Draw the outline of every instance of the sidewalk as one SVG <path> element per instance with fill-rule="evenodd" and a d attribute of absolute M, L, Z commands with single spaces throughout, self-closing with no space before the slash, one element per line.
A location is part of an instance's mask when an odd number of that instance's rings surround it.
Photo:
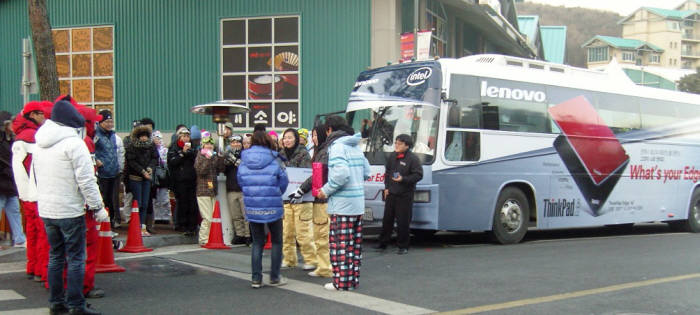
<path fill-rule="evenodd" d="M 169 224 L 155 224 L 155 231 L 156 233 L 149 237 L 143 237 L 142 239 L 145 247 L 152 248 L 156 248 L 168 246 L 190 244 L 197 244 L 197 239 L 196 235 L 191 237 L 186 237 L 180 232 L 174 231 Z M 4 241 L 0 241 L 0 263 L 21 262 L 26 260 L 26 248 L 13 248 L 10 242 L 6 240 Z M 124 225 L 119 228 L 112 231 L 119 234 L 115 239 L 125 242 L 128 234 L 128 225 Z"/>

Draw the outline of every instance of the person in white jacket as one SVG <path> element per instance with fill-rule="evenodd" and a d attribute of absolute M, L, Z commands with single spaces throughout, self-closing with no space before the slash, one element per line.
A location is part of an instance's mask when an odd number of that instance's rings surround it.
<path fill-rule="evenodd" d="M 100 314 L 86 306 L 82 290 L 85 271 L 86 233 L 85 215 L 94 215 L 98 222 L 106 222 L 110 219 L 104 206 L 95 175 L 92 158 L 83 139 L 85 120 L 68 101 L 59 101 L 54 104 L 51 117 L 40 127 L 35 136 L 37 145 L 34 155 L 34 169 L 37 186 L 41 192 L 37 195 L 39 215 L 43 219 L 50 246 L 48 277 L 50 292 L 50 310 L 52 314 L 64 312 L 69 309 L 71 313 L 88 314 Z M 67 260 L 67 291 L 63 285 L 63 269 Z M 87 203 L 88 213 L 84 210 Z"/>

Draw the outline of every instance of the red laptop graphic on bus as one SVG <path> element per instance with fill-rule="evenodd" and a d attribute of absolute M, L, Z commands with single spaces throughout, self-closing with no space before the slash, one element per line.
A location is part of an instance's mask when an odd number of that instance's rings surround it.
<path fill-rule="evenodd" d="M 602 206 L 617 182 L 629 161 L 629 157 L 611 129 L 605 123 L 587 99 L 582 95 L 551 107 L 548 111 L 563 133 L 554 142 L 554 146 L 574 179 L 590 207 L 592 215 L 597 216 Z"/>

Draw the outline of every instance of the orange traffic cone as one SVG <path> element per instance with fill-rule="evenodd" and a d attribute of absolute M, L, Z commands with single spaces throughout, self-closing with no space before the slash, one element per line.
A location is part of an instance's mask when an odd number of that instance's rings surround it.
<path fill-rule="evenodd" d="M 210 227 L 210 232 L 207 244 L 202 246 L 203 247 L 209 249 L 230 249 L 230 247 L 225 245 L 223 241 L 223 234 L 221 221 L 220 208 L 219 201 L 216 201 L 213 215 Z"/>
<path fill-rule="evenodd" d="M 267 240 L 264 246 L 264 249 L 271 249 L 271 235 L 269 232 L 267 235 Z"/>
<path fill-rule="evenodd" d="M 106 221 L 101 223 L 99 231 L 99 235 L 100 239 L 98 245 L 98 254 L 96 268 L 96 273 L 120 272 L 124 272 L 126 269 L 122 267 L 115 264 L 112 245 L 112 234 L 110 226 L 110 222 Z"/>
<path fill-rule="evenodd" d="M 118 251 L 122 252 L 126 252 L 133 253 L 153 251 L 153 249 L 148 248 L 144 247 L 141 235 L 141 227 L 139 215 L 139 210 L 137 200 L 133 200 L 131 214 L 130 219 L 130 223 L 127 238 L 127 245 Z"/>

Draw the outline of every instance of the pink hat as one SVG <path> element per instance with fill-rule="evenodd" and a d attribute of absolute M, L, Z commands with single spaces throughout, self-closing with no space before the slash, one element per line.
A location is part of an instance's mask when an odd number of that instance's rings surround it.
<path fill-rule="evenodd" d="M 277 137 L 278 139 L 278 135 L 275 131 L 271 130 L 270 132 L 269 130 L 269 135 L 272 136 Z"/>

